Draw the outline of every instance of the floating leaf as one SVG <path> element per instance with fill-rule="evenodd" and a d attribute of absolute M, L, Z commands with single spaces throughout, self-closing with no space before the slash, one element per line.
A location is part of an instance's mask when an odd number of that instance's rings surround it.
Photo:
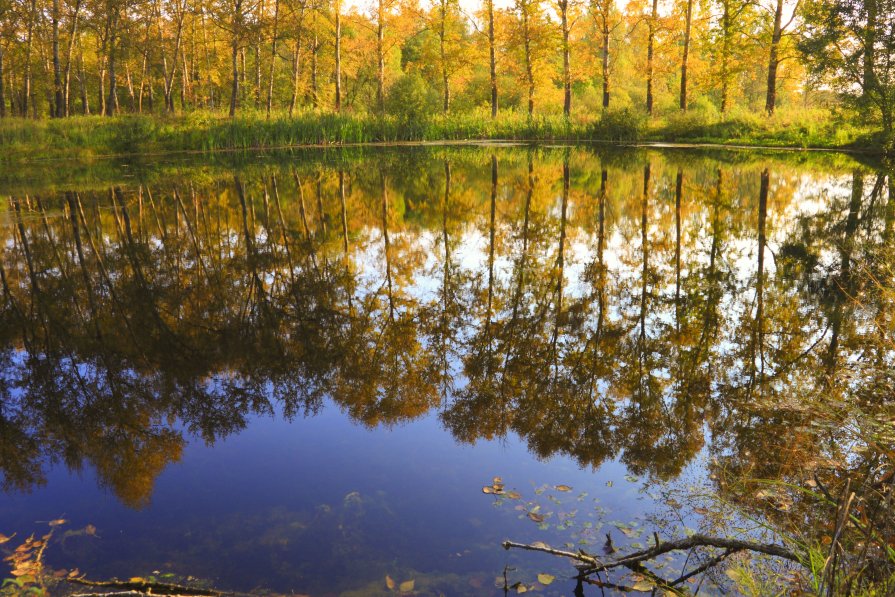
<path fill-rule="evenodd" d="M 394 590 L 396 586 L 395 581 L 388 575 L 386 575 L 385 579 L 386 587 L 390 590 Z"/>
<path fill-rule="evenodd" d="M 52 527 L 59 526 L 63 525 L 68 521 L 64 519 L 59 519 L 53 520 L 48 523 L 48 525 Z"/>
<path fill-rule="evenodd" d="M 539 541 L 536 541 L 531 544 L 532 548 L 533 547 L 544 549 L 549 549 L 549 545 L 543 542 Z"/>
<path fill-rule="evenodd" d="M 567 485 L 562 484 L 554 486 L 557 491 L 566 492 L 572 491 L 572 487 Z"/>
<path fill-rule="evenodd" d="M 695 513 L 696 513 L 704 516 L 709 514 L 709 510 L 705 508 L 701 507 L 697 507 L 693 509 Z"/>
<path fill-rule="evenodd" d="M 0 534 L 0 545 L 1 545 L 9 541 L 14 537 L 15 537 L 15 533 L 12 533 L 14 534 L 10 536 L 6 536 L 2 534 Z"/>
<path fill-rule="evenodd" d="M 130 584 L 131 583 L 145 583 L 146 581 L 141 577 L 133 577 L 129 579 Z"/>
<path fill-rule="evenodd" d="M 513 586 L 518 594 L 520 594 L 528 592 L 528 588 L 523 584 L 521 582 L 517 583 Z"/>
<path fill-rule="evenodd" d="M 538 581 L 539 582 L 544 585 L 549 585 L 555 580 L 555 576 L 546 573 L 542 573 L 537 575 Z"/>
<path fill-rule="evenodd" d="M 496 493 L 495 489 L 491 486 L 484 486 L 482 489 L 483 493 L 488 494 L 494 494 Z"/>
<path fill-rule="evenodd" d="M 407 581 L 403 582 L 399 585 L 399 591 L 403 593 L 408 593 L 413 591 L 415 586 L 415 581 L 412 579 Z"/>
<path fill-rule="evenodd" d="M 36 567 L 33 563 L 29 562 L 25 562 L 20 564 L 15 568 L 11 571 L 11 575 L 16 577 L 20 577 L 31 574 L 36 571 Z"/>
<path fill-rule="evenodd" d="M 611 481 L 607 481 L 606 486 L 607 487 L 611 488 L 613 485 L 613 481 L 609 480 Z"/>
<path fill-rule="evenodd" d="M 97 530 L 95 526 L 91 524 L 87 524 L 84 530 L 87 535 L 92 536 L 96 536 L 96 532 Z"/>
<path fill-rule="evenodd" d="M 528 512 L 528 517 L 535 522 L 540 523 L 544 522 L 544 516 L 539 514 L 535 512 Z"/>
<path fill-rule="evenodd" d="M 650 592 L 654 590 L 657 586 L 651 581 L 643 579 L 636 582 L 632 587 L 633 590 L 643 592 Z"/>
<path fill-rule="evenodd" d="M 520 499 L 522 495 L 515 491 L 507 491 L 506 496 L 510 499 Z"/>

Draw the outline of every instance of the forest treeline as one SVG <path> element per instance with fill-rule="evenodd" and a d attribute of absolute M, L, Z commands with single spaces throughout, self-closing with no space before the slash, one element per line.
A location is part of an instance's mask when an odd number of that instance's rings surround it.
<path fill-rule="evenodd" d="M 842 107 L 849 107 L 849 117 L 874 125 L 886 143 L 892 138 L 895 78 L 895 0 L 525 0 L 466 2 L 455 0 L 364 0 L 350 5 L 342 0 L 0 0 L 0 116 L 63 117 L 79 114 L 176 113 L 206 108 L 233 116 L 241 112 L 293 114 L 305 110 L 392 115 L 413 122 L 438 113 L 478 113 L 495 117 L 504 111 L 592 120 L 609 110 L 620 110 L 631 118 L 688 112 L 716 120 L 740 111 L 755 116 L 785 108 L 802 113 L 824 108 L 815 118 L 828 118 Z"/>

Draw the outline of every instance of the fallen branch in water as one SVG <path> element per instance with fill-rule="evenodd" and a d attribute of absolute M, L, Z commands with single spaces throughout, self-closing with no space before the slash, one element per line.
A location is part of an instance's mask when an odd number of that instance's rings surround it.
<path fill-rule="evenodd" d="M 171 597 L 220 597 L 224 594 L 221 591 L 197 588 L 167 583 L 152 582 L 143 580 L 137 581 L 92 581 L 81 578 L 70 578 L 66 582 L 92 587 L 97 589 L 122 590 L 116 593 L 93 593 L 95 594 L 113 595 L 117 597 L 141 596 L 148 594 Z"/>
<path fill-rule="evenodd" d="M 128 590 L 124 591 L 120 591 L 96 593 L 76 593 L 70 596 L 72 597 L 145 597 L 155 595 L 154 593 L 150 593 L 134 590 Z M 186 594 L 159 594 L 160 596 L 169 597 L 193 597 L 192 595 Z"/>
<path fill-rule="evenodd" d="M 799 563 L 800 559 L 796 554 L 783 546 L 775 544 L 768 544 L 718 537 L 711 537 L 697 534 L 678 540 L 660 541 L 657 535 L 655 546 L 612 560 L 604 562 L 599 558 L 582 550 L 575 552 L 556 549 L 542 543 L 528 544 L 506 541 L 501 544 L 508 550 L 512 548 L 542 552 L 561 557 L 565 557 L 577 562 L 576 566 L 579 570 L 579 578 L 620 567 L 625 567 L 648 578 L 657 586 L 669 592 L 678 593 L 677 585 L 721 562 L 732 554 L 743 551 L 750 551 L 784 559 Z M 645 567 L 644 563 L 664 554 L 675 551 L 686 551 L 702 547 L 711 547 L 724 549 L 723 553 L 710 559 L 706 563 L 674 580 L 663 579 Z"/>
<path fill-rule="evenodd" d="M 800 562 L 799 556 L 782 546 L 774 544 L 764 544 L 734 539 L 713 537 L 696 534 L 684 539 L 660 542 L 651 548 L 636 552 L 613 561 L 603 562 L 594 556 L 582 551 L 574 552 L 565 551 L 535 544 L 525 544 L 507 541 L 502 544 L 505 549 L 516 548 L 542 552 L 573 559 L 588 565 L 588 572 L 602 571 L 621 566 L 626 566 L 653 559 L 660 555 L 674 551 L 683 551 L 699 547 L 713 547 L 736 551 L 751 551 L 785 559 L 795 562 Z"/>

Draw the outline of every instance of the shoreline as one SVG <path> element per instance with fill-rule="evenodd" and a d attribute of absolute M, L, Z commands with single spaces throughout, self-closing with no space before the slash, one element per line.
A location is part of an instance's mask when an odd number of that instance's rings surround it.
<path fill-rule="evenodd" d="M 534 146 L 547 147 L 600 146 L 618 149 L 699 150 L 718 150 L 736 152 L 837 153 L 849 155 L 882 158 L 886 155 L 882 148 L 866 146 L 812 146 L 753 144 L 732 140 L 706 141 L 678 141 L 648 140 L 623 142 L 601 139 L 575 138 L 556 138 L 514 139 L 506 138 L 448 139 L 433 140 L 379 141 L 252 145 L 241 147 L 220 147 L 208 149 L 195 149 L 189 148 L 110 153 L 92 153 L 86 156 L 74 155 L 79 152 L 89 151 L 90 147 L 77 147 L 64 154 L 34 157 L 20 156 L 0 161 L 0 166 L 35 165 L 50 163 L 64 163 L 85 164 L 95 161 L 159 158 L 181 155 L 197 156 L 242 153 L 281 152 L 296 150 L 408 147 L 510 147 Z M 0 154 L 9 149 L 0 144 Z"/>

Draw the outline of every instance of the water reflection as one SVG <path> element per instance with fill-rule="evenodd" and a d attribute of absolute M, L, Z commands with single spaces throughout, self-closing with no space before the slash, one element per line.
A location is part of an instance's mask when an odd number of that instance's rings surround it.
<path fill-rule="evenodd" d="M 353 420 L 372 429 L 412 420 L 437 410 L 442 424 L 460 443 L 519 435 L 538 458 L 562 453 L 589 467 L 619 457 L 633 473 L 671 480 L 706 446 L 718 468 L 778 479 L 842 450 L 805 404 L 818 394 L 885 410 L 893 397 L 893 300 L 895 197 L 892 177 L 854 163 L 816 168 L 758 157 L 746 160 L 654 152 L 604 153 L 585 148 L 392 151 L 324 167 L 301 161 L 213 177 L 184 175 L 157 182 L 100 189 L 11 195 L 3 219 L 0 267 L 3 295 L 0 313 L 0 466 L 4 490 L 26 490 L 45 483 L 47 467 L 60 463 L 75 471 L 90 466 L 124 504 L 140 509 L 149 502 L 157 475 L 180 458 L 190 435 L 211 443 L 242 430 L 256 413 L 283 412 L 287 418 L 317 414 L 329 397 Z"/>

